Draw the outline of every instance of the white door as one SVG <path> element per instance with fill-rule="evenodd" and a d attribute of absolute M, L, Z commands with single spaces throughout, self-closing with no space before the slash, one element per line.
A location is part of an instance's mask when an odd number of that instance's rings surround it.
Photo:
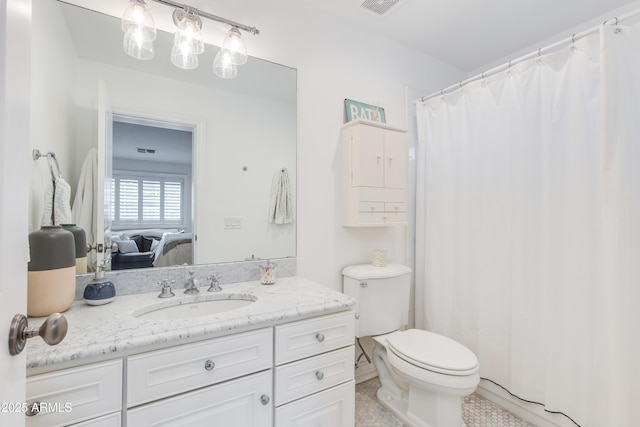
<path fill-rule="evenodd" d="M 108 98 L 106 83 L 102 80 L 98 81 L 98 109 L 97 114 L 98 128 L 97 126 L 98 153 L 104 153 L 104 155 L 98 155 L 98 168 L 97 175 L 98 179 L 96 199 L 96 218 L 97 227 L 96 242 L 104 244 L 103 248 L 97 250 L 97 265 L 104 265 L 106 269 L 110 269 L 111 250 L 109 248 L 111 241 L 109 237 L 112 219 L 111 210 L 112 177 L 113 125 L 113 113 Z"/>
<path fill-rule="evenodd" d="M 2 345 L 0 352 L 0 413 L 0 425 L 19 427 L 24 425 L 24 414 L 20 405 L 25 400 L 25 354 L 10 356 L 7 345 L 10 323 L 16 313 L 26 314 L 26 294 L 28 247 L 28 238 L 29 148 L 28 138 L 29 104 L 29 89 L 31 0 L 0 0 L 0 207 L 0 341 Z"/>

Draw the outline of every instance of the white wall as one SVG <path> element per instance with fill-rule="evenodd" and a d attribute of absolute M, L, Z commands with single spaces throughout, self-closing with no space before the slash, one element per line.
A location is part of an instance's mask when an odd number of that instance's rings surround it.
<path fill-rule="evenodd" d="M 402 227 L 366 229 L 351 229 L 342 227 L 342 193 L 341 186 L 340 129 L 344 121 L 344 97 L 381 106 L 385 109 L 387 123 L 401 127 L 413 126 L 406 113 L 413 100 L 405 98 L 405 87 L 409 87 L 412 93 L 428 93 L 464 78 L 464 73 L 460 70 L 398 44 L 350 26 L 339 18 L 321 14 L 302 0 L 273 0 L 269 2 L 251 0 L 242 2 L 220 2 L 213 5 L 208 2 L 194 1 L 193 5 L 214 14 L 257 27 L 262 31 L 258 36 L 246 36 L 248 48 L 251 55 L 296 68 L 298 72 L 297 239 L 298 274 L 335 289 L 341 290 L 341 269 L 348 264 L 370 262 L 372 248 L 388 248 L 390 261 L 410 264 L 407 236 L 413 235 L 413 227 L 406 230 Z M 126 0 L 103 2 L 96 0 L 73 0 L 78 4 L 120 17 L 127 4 Z M 204 20 L 203 31 L 207 43 L 219 44 L 228 27 Z M 171 10 L 150 1 L 157 27 L 171 31 Z"/>
<path fill-rule="evenodd" d="M 295 136 L 295 116 L 292 105 L 267 99 L 240 95 L 89 61 L 80 60 L 77 78 L 77 95 L 78 115 L 84 117 L 77 139 L 89 145 L 95 139 L 93 112 L 96 102 L 98 78 L 106 81 L 108 96 L 114 112 L 134 115 L 138 113 L 153 117 L 197 122 L 205 137 L 199 147 L 196 141 L 194 173 L 196 180 L 195 230 L 198 235 L 196 254 L 196 263 L 235 261 L 255 255 L 261 257 L 287 256 L 295 254 L 295 228 L 291 226 L 277 226 L 267 223 L 272 176 L 284 166 L 295 174 L 295 151 L 291 149 Z M 242 217 L 242 229 L 229 230 L 224 228 L 224 217 Z M 80 152 L 87 153 L 88 146 L 79 147 Z M 255 242 L 248 249 L 247 242 Z"/>
<path fill-rule="evenodd" d="M 37 148 L 43 153 L 51 151 L 56 154 L 64 179 L 74 186 L 77 181 L 75 173 L 75 149 L 72 126 L 74 110 L 72 101 L 73 97 L 77 58 L 71 41 L 66 33 L 63 18 L 57 5 L 52 2 L 38 2 L 37 7 L 33 7 L 31 94 L 30 151 Z M 46 158 L 33 162 L 30 173 L 30 181 L 29 232 L 37 229 L 41 226 L 45 190 L 52 180 Z M 55 84 L 45 84 L 45 82 L 55 82 Z"/>

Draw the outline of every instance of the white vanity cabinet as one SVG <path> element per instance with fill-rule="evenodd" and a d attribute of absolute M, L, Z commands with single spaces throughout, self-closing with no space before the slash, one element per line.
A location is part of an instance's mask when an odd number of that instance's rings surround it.
<path fill-rule="evenodd" d="M 26 427 L 46 426 L 139 427 L 155 425 L 196 427 L 203 426 L 264 427 L 279 426 L 352 427 L 354 423 L 355 389 L 354 374 L 355 315 L 352 310 L 335 313 L 155 350 L 137 352 L 133 350 L 114 359 L 27 376 L 28 403 L 38 402 L 48 405 L 47 410 L 27 418 Z"/>
<path fill-rule="evenodd" d="M 359 120 L 344 124 L 342 129 L 344 188 L 345 194 L 344 226 L 356 227 L 402 225 L 406 224 L 407 188 L 407 170 L 408 156 L 406 130 L 392 127 L 382 123 Z"/>
<path fill-rule="evenodd" d="M 335 427 L 349 427 L 354 425 L 355 392 L 354 369 L 354 351 L 355 319 L 353 311 L 342 313 L 275 326 L 275 379 L 274 383 L 275 413 L 275 426 L 280 427 L 296 426 Z"/>

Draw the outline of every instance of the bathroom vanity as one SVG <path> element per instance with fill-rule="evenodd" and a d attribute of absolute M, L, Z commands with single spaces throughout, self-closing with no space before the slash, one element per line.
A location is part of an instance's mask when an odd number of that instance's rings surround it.
<path fill-rule="evenodd" d="M 175 297 L 158 299 L 159 292 L 124 296 L 105 306 L 91 307 L 78 300 L 66 314 L 69 324 L 68 336 L 57 346 L 49 347 L 40 340 L 30 340 L 27 347 L 27 406 L 31 409 L 36 401 L 41 413 L 27 415 L 26 426 L 52 426 L 62 425 L 103 426 L 187 425 L 280 426 L 352 426 L 354 421 L 354 315 L 352 298 L 302 278 L 280 278 L 275 285 L 263 286 L 258 281 L 223 285 L 222 292 L 209 292 L 202 286 L 198 295 L 184 295 L 182 289 L 175 289 Z M 31 325 L 37 325 L 41 319 L 30 319 Z"/>

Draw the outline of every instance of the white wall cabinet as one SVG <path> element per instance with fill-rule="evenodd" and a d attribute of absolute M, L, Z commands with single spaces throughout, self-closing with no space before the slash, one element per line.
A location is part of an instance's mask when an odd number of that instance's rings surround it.
<path fill-rule="evenodd" d="M 381 123 L 358 120 L 344 124 L 342 129 L 344 190 L 345 204 L 343 225 L 355 227 L 401 225 L 406 224 L 407 188 L 407 172 L 408 156 L 406 130 L 393 127 Z"/>
<path fill-rule="evenodd" d="M 29 376 L 27 380 L 27 404 L 42 403 L 48 409 L 36 415 L 27 417 L 26 427 L 78 425 L 101 427 L 141 427 L 154 425 L 207 427 L 213 425 L 243 427 L 300 426 L 331 427 L 351 427 L 354 423 L 355 388 L 354 375 L 354 354 L 355 316 L 352 310 L 202 341 L 120 357 L 115 359 Z"/>

